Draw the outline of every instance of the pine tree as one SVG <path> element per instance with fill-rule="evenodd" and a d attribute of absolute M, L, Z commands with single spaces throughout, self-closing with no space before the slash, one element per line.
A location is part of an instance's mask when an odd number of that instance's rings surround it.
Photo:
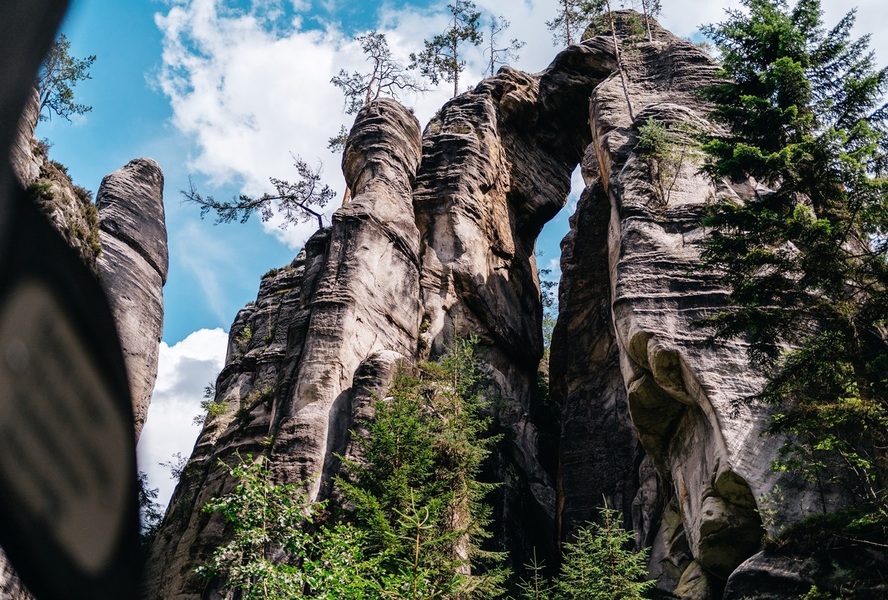
<path fill-rule="evenodd" d="M 71 42 L 62 33 L 50 48 L 40 68 L 36 85 L 40 101 L 39 120 L 51 119 L 52 112 L 71 122 L 71 115 L 80 115 L 91 111 L 93 107 L 74 102 L 74 87 L 81 81 L 91 79 L 89 71 L 96 59 L 95 54 L 81 60 L 70 55 Z"/>
<path fill-rule="evenodd" d="M 452 15 L 448 28 L 441 34 L 436 35 L 430 40 L 424 40 L 424 49 L 420 54 L 410 53 L 411 63 L 408 68 L 419 68 L 422 75 L 426 77 L 435 85 L 441 80 L 453 83 L 454 88 L 453 97 L 458 96 L 460 75 L 466 66 L 466 62 L 462 57 L 461 48 L 466 42 L 478 47 L 483 41 L 483 35 L 480 29 L 480 12 L 476 10 L 476 5 L 470 0 L 456 0 L 447 6 Z"/>
<path fill-rule="evenodd" d="M 552 20 L 546 22 L 547 28 L 553 33 L 553 45 L 557 46 L 562 45 L 568 46 L 580 41 L 580 36 L 594 18 L 602 15 L 605 11 L 605 5 L 604 0 L 559 0 L 558 7 L 558 12 Z"/>
<path fill-rule="evenodd" d="M 517 53 L 526 43 L 514 38 L 510 40 L 508 46 L 498 47 L 497 41 L 500 34 L 509 28 L 511 24 L 506 18 L 500 15 L 496 17 L 492 17 L 490 23 L 488 39 L 488 46 L 486 50 L 489 59 L 488 66 L 488 75 L 492 77 L 495 73 L 497 66 L 506 64 L 510 61 L 517 60 L 521 57 Z"/>
<path fill-rule="evenodd" d="M 321 181 L 322 165 L 313 168 L 299 156 L 294 156 L 294 164 L 299 178 L 296 182 L 270 177 L 269 181 L 275 189 L 275 193 L 254 197 L 242 194 L 228 201 L 220 201 L 211 196 L 204 196 L 196 190 L 189 179 L 190 189 L 181 191 L 184 201 L 199 205 L 201 218 L 213 211 L 216 215 L 216 223 L 246 222 L 252 214 L 258 213 L 263 221 L 269 221 L 276 213 L 284 218 L 283 226 L 305 222 L 313 218 L 317 219 L 319 229 L 323 227 L 323 215 L 315 209 L 325 206 L 337 194 Z"/>
<path fill-rule="evenodd" d="M 406 68 L 393 57 L 385 35 L 375 30 L 355 38 L 370 63 L 370 69 L 366 72 L 355 71 L 350 74 L 344 70 L 340 70 L 339 74 L 331 79 L 331 83 L 342 90 L 345 97 L 345 114 L 355 114 L 366 104 L 384 95 L 399 100 L 399 93 L 406 91 L 423 92 L 425 87 L 409 75 Z"/>
<path fill-rule="evenodd" d="M 720 194 L 704 221 L 711 231 L 702 254 L 706 265 L 717 270 L 730 290 L 731 308 L 706 321 L 715 338 L 745 337 L 751 358 L 770 378 L 759 399 L 779 406 L 772 429 L 790 436 L 781 465 L 816 481 L 836 481 L 838 476 L 872 506 L 888 507 L 884 493 L 888 477 L 888 346 L 885 331 L 888 320 L 888 186 L 885 179 L 888 115 L 882 99 L 888 85 L 888 70 L 877 70 L 866 38 L 852 39 L 853 10 L 830 30 L 824 28 L 819 0 L 801 0 L 791 9 L 784 0 L 742 0 L 748 11 L 728 11 L 726 21 L 704 28 L 722 54 L 722 78 L 704 93 L 714 105 L 713 117 L 725 130 L 710 136 L 703 150 L 709 155 L 704 169 L 718 182 L 749 178 L 757 183 L 753 196 L 740 203 Z"/>
<path fill-rule="evenodd" d="M 605 506 L 600 512 L 602 524 L 591 523 L 577 531 L 574 542 L 565 544 L 564 559 L 556 584 L 559 600 L 643 600 L 646 592 L 654 587 L 655 582 L 647 579 L 646 557 L 644 552 L 635 552 L 626 548 L 634 544 L 634 533 L 625 530 L 620 526 L 621 516 L 619 512 Z"/>

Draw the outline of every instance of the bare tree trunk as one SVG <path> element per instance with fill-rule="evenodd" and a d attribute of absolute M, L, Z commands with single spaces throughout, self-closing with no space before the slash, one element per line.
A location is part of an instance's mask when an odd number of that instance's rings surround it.
<path fill-rule="evenodd" d="M 610 22 L 613 42 L 624 94 L 626 100 L 631 121 L 635 122 L 635 117 L 628 89 L 627 79 L 623 65 L 620 48 L 616 33 L 614 14 L 611 9 L 610 0 L 606 0 L 606 5 Z"/>
<path fill-rule="evenodd" d="M 652 33 L 650 23 L 650 15 L 648 11 L 648 0 L 641 0 L 643 11 L 646 28 L 648 36 L 648 41 L 652 43 Z"/>
<path fill-rule="evenodd" d="M 564 7 L 564 19 L 566 35 L 566 41 L 568 46 L 572 44 L 571 26 L 570 15 L 570 11 L 568 5 L 568 0 L 561 0 Z"/>
<path fill-rule="evenodd" d="M 458 43 L 455 37 L 454 38 L 453 44 L 452 48 L 454 60 L 454 71 L 453 75 L 454 89 L 453 98 L 457 97 L 459 90 L 459 72 L 460 72 L 458 56 Z"/>

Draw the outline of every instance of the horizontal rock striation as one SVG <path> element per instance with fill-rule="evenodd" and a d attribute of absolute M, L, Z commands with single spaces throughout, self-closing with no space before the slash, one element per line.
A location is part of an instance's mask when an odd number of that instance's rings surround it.
<path fill-rule="evenodd" d="M 604 504 L 621 509 L 640 546 L 651 548 L 650 571 L 661 587 L 685 598 L 719 597 L 732 573 L 758 551 L 764 529 L 757 509 L 778 484 L 793 496 L 776 523 L 793 522 L 817 507 L 812 491 L 770 468 L 782 441 L 763 435 L 768 415 L 739 401 L 760 389 L 763 378 L 749 367 L 743 343 L 708 344 L 694 323 L 724 306 L 727 296 L 713 275 L 698 269 L 703 210 L 713 194 L 745 194 L 743 182 L 715 185 L 700 174 L 689 131 L 711 127 L 695 91 L 711 82 L 717 68 L 699 48 L 653 25 L 654 41 L 624 42 L 622 82 L 611 38 L 594 36 L 561 52 L 544 72 L 530 75 L 507 67 L 441 108 L 420 137 L 418 122 L 395 101 L 375 100 L 359 112 L 342 163 L 352 200 L 334 214 L 332 226 L 316 233 L 291 265 L 264 276 L 256 302 L 241 310 L 231 330 L 228 358 L 216 385 L 216 410 L 208 416 L 150 555 L 145 597 L 191 599 L 216 596 L 220 582 L 199 582 L 193 572 L 226 534 L 220 517 L 200 513 L 207 500 L 232 488 L 225 467 L 247 453 L 265 453 L 278 482 L 304 481 L 311 500 L 330 497 L 340 455 L 351 452 L 349 433 L 358 415 L 367 415 L 374 394 L 383 395 L 399 362 L 437 357 L 459 336 L 475 336 L 497 428 L 503 435 L 485 474 L 503 483 L 493 498 L 497 540 L 519 568 L 534 547 L 548 557 Z M 541 229 L 566 203 L 572 171 L 580 164 L 586 185 L 563 245 L 560 314 L 552 342 L 550 365 L 551 399 L 539 384 L 542 310 L 534 244 Z M 649 159 L 637 147 L 639 127 L 651 118 L 670 126 L 689 140 L 679 169 L 665 186 L 656 184 Z M 749 562 L 735 582 L 746 589 L 764 566 Z M 620 13 L 618 23 L 630 23 L 630 13 Z"/>
<path fill-rule="evenodd" d="M 402 105 L 382 99 L 364 108 L 358 115 L 342 163 L 353 199 L 334 214 L 332 226 L 316 233 L 291 265 L 264 276 L 256 302 L 241 310 L 232 327 L 226 365 L 217 380 L 215 402 L 225 407 L 221 415 L 208 417 L 172 499 L 149 560 L 145 586 L 147 598 L 200 598 L 206 585 L 193 572 L 224 533 L 219 517 L 201 514 L 200 509 L 209 499 L 233 486 L 220 462 L 233 465 L 241 455 L 267 453 L 273 473 L 282 482 L 305 481 L 310 500 L 326 498 L 331 492 L 330 482 L 339 465 L 337 456 L 346 453 L 354 411 L 366 410 L 368 390 L 390 377 L 394 363 L 402 356 L 415 357 L 422 313 L 419 301 L 419 233 L 413 218 L 411 189 L 421 152 L 419 123 Z"/>
<path fill-rule="evenodd" d="M 103 178 L 96 200 L 102 252 L 98 258 L 97 269 L 114 315 L 128 373 L 133 404 L 134 424 L 137 440 L 144 424 L 156 378 L 159 347 L 163 326 L 163 301 L 162 290 L 168 274 L 167 238 L 163 202 L 163 174 L 158 164 L 151 159 L 139 158 Z"/>

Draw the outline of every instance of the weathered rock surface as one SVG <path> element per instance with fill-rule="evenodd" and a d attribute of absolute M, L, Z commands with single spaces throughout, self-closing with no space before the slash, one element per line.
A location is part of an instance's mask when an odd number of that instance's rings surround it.
<path fill-rule="evenodd" d="M 281 482 L 304 481 L 312 500 L 330 495 L 330 477 L 338 470 L 337 454 L 345 454 L 354 411 L 367 404 L 366 389 L 375 387 L 367 380 L 385 380 L 382 374 L 397 356 L 416 356 L 421 316 L 419 297 L 419 233 L 413 217 L 411 189 L 421 152 L 419 124 L 409 111 L 393 101 L 381 100 L 363 109 L 356 120 L 342 164 L 353 199 L 334 214 L 332 227 L 316 233 L 291 265 L 264 277 L 255 303 L 242 310 L 232 327 L 227 361 L 216 383 L 216 401 L 227 407 L 223 415 L 208 418 L 171 501 L 165 521 L 151 552 L 146 580 L 147 598 L 199 598 L 206 586 L 192 572 L 223 534 L 222 520 L 199 513 L 207 500 L 232 486 L 219 462 L 236 463 L 235 453 L 268 453 L 271 467 Z"/>
<path fill-rule="evenodd" d="M 585 121 L 585 102 L 591 92 L 615 67 L 612 50 L 602 38 L 566 49 L 541 75 L 532 76 L 507 68 L 445 105 L 425 129 L 423 159 L 414 192 L 416 216 L 423 238 L 421 282 L 426 329 L 423 339 L 434 355 L 443 352 L 455 334 L 479 336 L 478 353 L 492 383 L 488 393 L 500 407 L 497 418 L 508 440 L 497 455 L 497 478 L 504 482 L 497 508 L 501 513 L 495 537 L 514 552 L 515 564 L 523 564 L 534 546 L 543 555 L 550 554 L 554 539 L 551 534 L 556 520 L 555 457 L 541 453 L 538 424 L 537 370 L 542 353 L 540 290 L 534 252 L 537 237 L 544 223 L 563 207 L 570 189 L 570 175 L 590 138 L 588 129 L 576 125 Z M 514 522 L 525 522 L 527 527 L 515 528 Z"/>
<path fill-rule="evenodd" d="M 96 205 L 92 202 L 91 192 L 73 183 L 63 166 L 50 160 L 46 154 L 46 148 L 32 137 L 40 105 L 35 94 L 25 109 L 11 150 L 10 161 L 19 183 L 41 208 L 59 232 L 80 255 L 82 259 L 100 278 L 108 295 L 124 351 L 134 404 L 136 437 L 141 430 L 156 378 L 159 344 L 163 320 L 162 289 L 167 273 L 166 233 L 162 200 L 163 176 L 158 165 L 151 159 L 137 159 L 104 179 Z M 30 600 L 31 596 L 21 584 L 0 549 L 0 598 L 7 600 Z"/>
<path fill-rule="evenodd" d="M 782 440 L 763 436 L 768 415 L 739 401 L 759 390 L 763 379 L 750 368 L 742 343 L 709 345 L 693 323 L 724 306 L 726 298 L 713 276 L 696 268 L 703 231 L 699 223 L 707 200 L 717 191 L 699 174 L 691 151 L 664 199 L 653 184 L 649 165 L 635 148 L 638 126 L 650 118 L 675 126 L 707 127 L 706 110 L 694 92 L 711 81 L 716 68 L 698 48 L 659 29 L 653 42 L 640 43 L 623 55 L 628 77 L 628 100 L 617 74 L 596 88 L 589 101 L 593 139 L 581 166 L 590 189 L 583 195 L 564 247 L 561 315 L 554 335 L 551 368 L 554 390 L 564 405 L 562 452 L 567 459 L 562 465 L 565 519 L 572 513 L 570 481 L 581 489 L 590 472 L 602 472 L 596 484 L 631 490 L 633 480 L 610 475 L 614 471 L 630 472 L 632 448 L 615 439 L 629 422 L 620 413 L 624 393 L 632 426 L 659 474 L 659 501 L 639 482 L 637 504 L 650 507 L 651 520 L 635 520 L 640 541 L 654 544 L 656 564 L 650 566 L 665 588 L 677 589 L 689 597 L 719 596 L 729 574 L 758 549 L 763 530 L 757 511 L 758 502 L 778 484 L 796 489 L 794 504 L 781 519 L 791 522 L 818 508 L 813 492 L 798 489 L 790 477 L 770 471 Z M 572 415 L 583 411 L 599 411 L 587 426 L 592 433 L 605 422 L 616 445 L 602 444 L 594 434 L 585 443 Z M 610 361 L 600 364 L 614 342 L 618 349 L 622 388 L 605 385 Z M 680 528 L 657 515 L 667 502 L 679 510 Z M 676 566 L 686 569 L 675 584 Z M 575 495 L 581 507 L 589 507 L 581 494 Z M 592 281 L 578 284 L 578 273 Z M 583 362 L 597 365 L 584 373 Z"/>
<path fill-rule="evenodd" d="M 219 460 L 232 465 L 238 452 L 265 453 L 279 482 L 305 481 L 311 499 L 329 496 L 340 453 L 349 452 L 349 429 L 356 416 L 367 412 L 372 392 L 383 394 L 397 362 L 442 354 L 456 336 L 476 335 L 503 438 L 488 469 L 503 484 L 495 496 L 496 540 L 509 550 L 517 567 L 532 547 L 549 554 L 604 503 L 622 509 L 640 544 L 652 548 L 650 571 L 661 587 L 689 598 L 719 597 L 733 571 L 758 550 L 763 528 L 757 509 L 777 483 L 794 496 L 778 522 L 794 522 L 816 507 L 811 491 L 770 469 L 781 441 L 762 436 L 768 415 L 737 401 L 759 390 L 763 380 L 749 368 L 742 343 L 708 345 L 693 323 L 723 306 L 727 296 L 698 265 L 702 210 L 713 193 L 744 194 L 743 186 L 716 188 L 699 174 L 691 151 L 670 188 L 660 191 L 652 182 L 650 166 L 636 148 L 638 127 L 650 117 L 671 125 L 709 126 L 695 91 L 712 80 L 716 67 L 697 47 L 656 27 L 654 42 L 637 42 L 624 53 L 629 95 L 624 94 L 610 37 L 593 37 L 560 53 L 546 71 L 533 75 L 507 68 L 445 105 L 427 126 L 420 143 L 418 125 L 405 109 L 390 101 L 371 102 L 357 117 L 342 164 L 354 200 L 335 213 L 332 228 L 318 232 L 290 266 L 264 277 L 255 303 L 243 309 L 232 326 L 227 364 L 217 382 L 216 400 L 227 408 L 222 415 L 208 417 L 151 553 L 145 595 L 149 598 L 194 599 L 215 593 L 192 574 L 225 533 L 220 517 L 200 514 L 201 505 L 233 486 Z M 552 344 L 550 366 L 552 396 L 562 408 L 559 422 L 536 384 L 542 350 L 540 289 L 533 250 L 542 225 L 564 206 L 573 169 L 580 163 L 587 184 L 563 245 L 560 316 Z"/>
<path fill-rule="evenodd" d="M 151 159 L 139 158 L 103 178 L 96 200 L 102 252 L 98 258 L 97 269 L 111 306 L 125 358 L 132 397 L 135 429 L 137 440 L 144 423 L 156 378 L 159 347 L 163 326 L 163 302 L 162 289 L 168 274 L 167 240 L 163 202 L 163 174 L 158 164 Z"/>
<path fill-rule="evenodd" d="M 42 163 L 42 155 L 38 148 L 38 143 L 33 134 L 39 117 L 39 96 L 36 88 L 34 88 L 23 110 L 12 145 L 9 158 L 13 172 L 22 187 L 26 188 L 33 183 L 39 176 Z"/>

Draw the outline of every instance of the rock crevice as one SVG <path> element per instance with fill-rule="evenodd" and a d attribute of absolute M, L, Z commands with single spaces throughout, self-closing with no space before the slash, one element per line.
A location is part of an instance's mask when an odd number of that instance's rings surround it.
<path fill-rule="evenodd" d="M 693 323 L 725 306 L 726 295 L 714 275 L 698 269 L 702 214 L 714 184 L 700 175 L 691 151 L 665 195 L 652 181 L 651 167 L 637 147 L 638 128 L 648 119 L 707 128 L 707 111 L 695 91 L 711 82 L 718 68 L 698 48 L 655 26 L 653 42 L 637 42 L 622 55 L 628 82 L 624 91 L 610 37 L 592 37 L 561 52 L 542 74 L 526 74 L 507 67 L 444 106 L 421 133 L 409 111 L 389 100 L 373 101 L 358 114 L 342 162 L 352 201 L 335 213 L 331 228 L 318 232 L 291 265 L 263 279 L 256 302 L 242 310 L 232 327 L 227 364 L 217 382 L 216 401 L 226 406 L 226 413 L 208 418 L 172 501 L 149 562 L 147 598 L 199 598 L 207 595 L 192 572 L 225 533 L 220 518 L 199 513 L 203 503 L 233 486 L 219 460 L 231 465 L 239 452 L 265 453 L 279 482 L 305 481 L 311 499 L 327 498 L 357 415 L 366 415 L 373 392 L 383 394 L 398 363 L 439 356 L 459 337 L 474 336 L 502 440 L 490 460 L 490 475 L 504 483 L 494 496 L 495 538 L 520 567 L 534 549 L 548 557 L 605 503 L 622 511 L 639 544 L 652 547 L 650 571 L 661 587 L 687 598 L 717 597 L 734 571 L 757 550 L 763 530 L 756 507 L 784 476 L 770 470 L 781 441 L 762 436 L 768 415 L 737 401 L 759 391 L 763 378 L 749 367 L 742 343 L 709 344 Z M 542 226 L 566 205 L 572 172 L 579 163 L 586 185 L 563 245 L 560 314 L 552 341 L 550 365 L 551 400 L 540 391 L 538 369 L 543 352 L 542 309 L 534 245 Z M 798 492 L 786 521 L 798 520 L 810 509 L 813 491 L 789 485 Z"/>

